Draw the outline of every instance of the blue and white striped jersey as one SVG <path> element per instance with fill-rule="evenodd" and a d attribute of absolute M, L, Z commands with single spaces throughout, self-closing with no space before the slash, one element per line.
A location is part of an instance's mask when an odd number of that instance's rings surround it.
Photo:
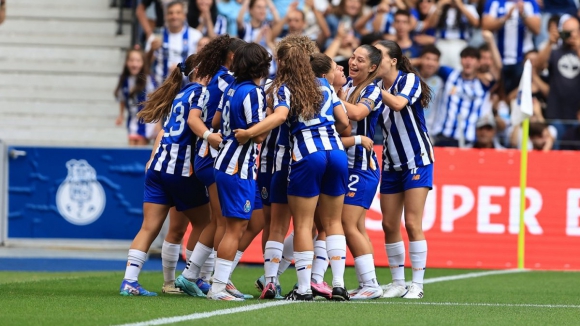
<path fill-rule="evenodd" d="M 238 129 L 247 129 L 264 119 L 266 104 L 264 90 L 250 81 L 239 82 L 235 81 L 225 91 L 221 100 L 220 105 L 222 116 L 222 120 L 221 127 L 223 138 L 219 153 L 216 159 L 214 167 L 218 170 L 231 175 L 239 174 L 241 179 L 255 179 L 254 175 L 255 171 L 255 159 L 257 155 L 257 145 L 251 140 L 242 145 L 236 139 L 233 130 Z"/>
<path fill-rule="evenodd" d="M 468 41 L 472 38 L 473 27 L 469 23 L 467 19 L 457 8 L 449 7 L 444 18 L 444 27 L 437 26 L 436 32 L 435 36 L 439 39 L 459 39 Z M 474 17 L 479 20 L 479 14 L 477 11 L 476 7 L 470 4 L 464 4 L 465 9 Z M 458 21 L 457 15 L 461 15 Z"/>
<path fill-rule="evenodd" d="M 512 65 L 523 61 L 523 57 L 526 52 L 534 49 L 533 34 L 525 25 L 523 19 L 520 15 L 519 10 L 516 8 L 503 26 L 495 32 L 497 46 L 502 57 L 504 65 Z M 503 0 L 486 0 L 483 16 L 488 15 L 494 18 L 500 18 L 508 14 L 510 9 L 517 5 L 517 1 Z M 528 16 L 540 16 L 539 6 L 535 0 L 523 0 L 525 14 Z"/>
<path fill-rule="evenodd" d="M 324 97 L 320 113 L 310 120 L 306 121 L 301 117 L 297 116 L 289 116 L 287 121 L 290 130 L 292 143 L 292 156 L 294 161 L 299 161 L 304 157 L 317 151 L 340 150 L 344 150 L 344 148 L 339 134 L 336 130 L 334 123 L 335 120 L 333 111 L 336 106 L 342 106 L 340 100 L 326 79 L 322 78 L 316 78 L 320 84 L 320 89 Z M 278 106 L 282 106 L 291 107 L 291 91 L 283 85 L 277 92 L 278 102 Z"/>
<path fill-rule="evenodd" d="M 217 36 L 227 34 L 228 26 L 227 19 L 224 15 L 218 14 L 214 23 L 214 32 Z M 204 36 L 208 36 L 208 32 L 206 27 L 204 26 L 201 31 L 201 32 Z M 201 21 L 201 16 L 200 19 Z"/>
<path fill-rule="evenodd" d="M 366 98 L 370 100 L 374 103 L 374 107 L 367 117 L 360 121 L 351 121 L 352 130 L 350 135 L 354 136 L 359 135 L 369 137 L 370 139 L 374 139 L 375 129 L 379 118 L 384 108 L 382 101 L 381 89 L 373 82 L 362 89 L 356 101 L 358 104 L 362 99 Z M 378 162 L 374 150 L 368 151 L 361 145 L 357 145 L 347 148 L 348 162 L 348 167 L 352 169 L 367 170 L 369 169 L 376 170 Z M 347 96 L 347 100 L 349 100 L 356 87 L 351 87 L 348 91 Z M 370 106 L 366 106 L 371 110 Z"/>
<path fill-rule="evenodd" d="M 178 174 L 185 177 L 189 177 L 192 173 L 192 147 L 196 137 L 192 130 L 188 126 L 187 122 L 189 115 L 189 111 L 194 108 L 201 108 L 205 106 L 207 102 L 207 90 L 205 86 L 197 83 L 190 83 L 182 89 L 173 102 L 170 115 L 167 118 L 163 126 L 164 133 L 159 145 L 149 167 L 157 171 L 161 171 L 170 174 Z"/>
<path fill-rule="evenodd" d="M 209 98 L 206 106 L 202 108 L 201 120 L 204 121 L 206 127 L 212 132 L 212 121 L 224 92 L 227 87 L 234 82 L 234 77 L 229 73 L 228 69 L 222 66 L 207 85 L 208 95 Z M 210 165 L 213 165 L 215 157 L 217 157 L 218 152 L 209 145 L 208 141 L 202 138 L 198 138 L 196 146 L 195 167 L 198 170 Z"/>
<path fill-rule="evenodd" d="M 149 124 L 141 123 L 137 117 L 137 113 L 141 111 L 144 107 L 143 103 L 147 99 L 147 95 L 153 92 L 157 86 L 152 76 L 150 75 L 145 75 L 146 81 L 145 88 L 141 93 L 130 95 L 136 83 L 137 76 L 128 76 L 123 82 L 122 86 L 117 95 L 118 100 L 124 103 L 125 107 L 128 112 L 127 127 L 129 131 L 129 135 L 140 135 L 149 138 L 154 135 L 149 134 L 153 131 L 154 124 Z"/>
<path fill-rule="evenodd" d="M 422 90 L 419 77 L 412 73 L 405 73 L 400 71 L 394 83 L 387 91 L 391 94 L 403 97 L 408 100 L 407 106 L 398 112 L 387 107 L 384 109 L 380 123 L 383 133 L 384 138 L 383 159 L 383 171 L 401 171 L 426 166 L 434 162 L 433 148 L 427 132 L 423 109 L 420 102 Z M 383 83 L 381 79 L 379 86 L 384 89 Z"/>
<path fill-rule="evenodd" d="M 260 152 L 260 172 L 272 174 L 273 172 L 273 168 L 274 158 L 276 150 L 276 143 L 280 130 L 280 126 L 271 130 L 268 135 L 264 141 L 261 145 Z M 267 92 L 272 83 L 272 79 L 267 79 L 264 85 L 264 91 Z"/>
<path fill-rule="evenodd" d="M 475 141 L 476 121 L 482 116 L 490 112 L 491 108 L 489 91 L 493 84 L 485 85 L 477 77 L 469 80 L 463 79 L 461 74 L 461 70 L 454 70 L 447 76 L 442 76 L 445 80 L 445 84 L 442 97 L 441 107 L 446 108 L 443 123 L 438 127 L 443 129 L 434 130 L 435 133 L 442 133 L 444 136 L 460 140 L 462 136 L 467 142 L 471 142 Z"/>

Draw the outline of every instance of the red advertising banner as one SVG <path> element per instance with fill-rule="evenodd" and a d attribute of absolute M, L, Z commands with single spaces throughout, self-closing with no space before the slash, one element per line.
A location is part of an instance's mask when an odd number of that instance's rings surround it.
<path fill-rule="evenodd" d="M 428 196 L 423 219 L 423 226 L 428 243 L 428 267 L 500 269 L 517 267 L 517 241 L 519 230 L 519 209 L 520 193 L 519 182 L 520 152 L 515 150 L 482 150 L 447 148 L 435 148 L 434 187 Z M 580 270 L 580 175 L 576 166 L 580 163 L 580 152 L 561 151 L 543 152 L 529 152 L 528 174 L 526 194 L 525 227 L 525 267 L 531 269 L 554 270 Z M 388 262 L 385 253 L 378 192 L 367 215 L 366 226 L 375 250 L 375 262 L 377 266 L 387 266 Z M 245 252 L 241 262 L 263 263 L 260 234 Z M 382 146 L 375 146 L 375 150 L 380 158 Z M 353 265 L 353 259 L 349 252 L 347 264 Z M 409 241 L 403 231 L 405 242 Z"/>

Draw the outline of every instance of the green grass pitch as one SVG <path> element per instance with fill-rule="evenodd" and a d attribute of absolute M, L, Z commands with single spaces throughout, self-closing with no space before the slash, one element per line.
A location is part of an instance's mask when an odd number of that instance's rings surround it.
<path fill-rule="evenodd" d="M 177 324 L 216 325 L 392 325 L 400 324 L 435 325 L 580 325 L 580 273 L 568 272 L 529 272 L 485 276 L 425 284 L 425 296 L 423 300 L 384 299 L 362 302 L 327 302 L 297 303 L 182 322 Z M 0 272 L 0 325 L 111 325 L 150 321 L 154 319 L 208 312 L 249 305 L 259 305 L 265 302 L 255 299 L 240 303 L 216 302 L 184 295 L 167 295 L 159 293 L 160 297 L 121 297 L 118 290 L 123 274 L 119 272 L 39 273 L 33 272 Z M 263 272 L 261 268 L 240 266 L 234 274 L 233 281 L 241 292 L 259 295 L 252 282 Z M 148 272 L 141 275 L 140 282 L 146 289 L 160 292 L 162 281 L 162 272 Z M 426 279 L 477 272 L 472 270 L 428 269 Z M 289 269 L 282 279 L 283 289 L 286 293 L 295 282 L 294 269 Z M 356 281 L 353 268 L 346 270 L 347 288 L 354 288 Z M 388 269 L 377 269 L 378 278 L 384 282 L 390 278 Z"/>

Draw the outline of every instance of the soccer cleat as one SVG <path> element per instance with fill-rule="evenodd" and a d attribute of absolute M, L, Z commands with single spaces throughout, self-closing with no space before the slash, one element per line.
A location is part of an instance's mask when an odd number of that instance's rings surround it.
<path fill-rule="evenodd" d="M 349 295 L 350 297 L 354 296 L 362 289 L 362 285 L 358 284 L 360 285 L 356 288 L 358 289 L 356 289 L 349 291 Z"/>
<path fill-rule="evenodd" d="M 252 299 L 253 297 L 253 295 L 248 294 L 244 294 L 237 289 L 234 284 L 230 281 L 229 281 L 226 286 L 226 290 L 227 292 L 235 297 L 245 299 Z"/>
<path fill-rule="evenodd" d="M 120 287 L 120 295 L 125 296 L 157 296 L 157 293 L 148 291 L 141 287 L 141 286 L 137 281 L 133 282 L 130 282 L 124 279 Z"/>
<path fill-rule="evenodd" d="M 261 275 L 255 282 L 255 286 L 261 293 L 264 289 L 265 284 L 266 286 L 266 280 L 264 275 Z"/>
<path fill-rule="evenodd" d="M 315 296 L 319 296 L 329 300 L 332 298 L 332 291 L 328 286 L 326 282 L 320 283 L 316 283 L 315 281 L 311 281 L 311 286 L 312 294 Z"/>
<path fill-rule="evenodd" d="M 178 276 L 175 282 L 175 287 L 176 287 L 182 290 L 186 293 L 191 296 L 198 297 L 204 297 L 206 296 L 199 288 L 196 283 L 191 281 L 187 279 L 182 275 Z"/>
<path fill-rule="evenodd" d="M 361 289 L 354 295 L 350 295 L 350 300 L 364 300 L 381 298 L 383 294 L 383 291 L 380 286 L 370 287 L 371 286 L 366 286 Z"/>
<path fill-rule="evenodd" d="M 274 299 L 280 300 L 285 298 L 284 297 L 283 295 L 282 297 L 282 289 L 280 284 L 277 284 L 276 287 L 276 294 Z"/>
<path fill-rule="evenodd" d="M 180 289 L 176 287 L 175 286 L 174 282 L 170 282 L 172 283 L 164 284 L 162 287 L 162 293 L 171 294 L 183 294 L 184 292 Z"/>
<path fill-rule="evenodd" d="M 332 295 L 331 299 L 334 301 L 347 301 L 350 299 L 349 295 L 347 291 L 344 287 L 334 287 L 332 291 Z"/>
<path fill-rule="evenodd" d="M 205 294 L 207 294 L 209 291 L 211 287 L 211 285 L 206 282 L 201 278 L 198 278 L 195 283 L 201 291 Z"/>
<path fill-rule="evenodd" d="M 286 294 L 285 300 L 290 301 L 313 301 L 313 296 L 311 291 L 309 290 L 307 293 L 303 294 L 298 293 L 297 289 L 293 289 L 287 296 Z"/>
<path fill-rule="evenodd" d="M 277 289 L 273 282 L 269 282 L 271 283 L 267 283 L 262 292 L 260 296 L 260 299 L 273 299 L 275 298 L 277 293 Z"/>
<path fill-rule="evenodd" d="M 407 289 L 405 286 L 397 285 L 393 283 L 389 283 L 388 285 L 382 286 L 383 294 L 382 298 L 395 298 L 402 297 L 407 293 Z"/>
<path fill-rule="evenodd" d="M 225 290 L 220 292 L 214 293 L 210 290 L 207 295 L 208 300 L 228 301 L 235 301 L 239 302 L 240 301 L 244 301 L 244 299 L 243 298 L 239 298 L 232 295 L 226 291 Z"/>
<path fill-rule="evenodd" d="M 423 298 L 424 294 L 423 289 L 418 285 L 414 283 L 410 286 L 409 285 L 408 291 L 404 296 L 403 294 L 403 298 L 408 299 L 419 299 Z"/>

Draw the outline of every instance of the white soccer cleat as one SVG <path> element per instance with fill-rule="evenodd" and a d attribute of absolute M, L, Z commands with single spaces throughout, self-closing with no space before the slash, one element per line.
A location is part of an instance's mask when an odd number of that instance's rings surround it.
<path fill-rule="evenodd" d="M 350 295 L 350 300 L 362 300 L 377 299 L 382 297 L 383 295 L 383 291 L 381 287 L 379 286 L 372 287 L 366 286 L 361 289 L 354 295 Z"/>
<path fill-rule="evenodd" d="M 388 284 L 382 287 L 383 293 L 382 299 L 383 298 L 396 298 L 403 297 L 407 292 L 407 288 L 404 286 L 398 285 L 391 283 Z"/>
<path fill-rule="evenodd" d="M 423 289 L 418 285 L 414 283 L 409 287 L 409 288 L 408 292 L 403 296 L 403 298 L 408 299 L 422 299 L 424 295 Z"/>
<path fill-rule="evenodd" d="M 244 299 L 242 298 L 238 298 L 232 295 L 226 291 L 225 290 L 220 292 L 214 293 L 210 290 L 207 295 L 208 300 L 227 301 L 244 301 Z"/>
<path fill-rule="evenodd" d="M 362 287 L 360 284 L 356 289 L 352 290 L 349 291 L 349 296 L 352 297 L 356 295 L 362 288 Z"/>

